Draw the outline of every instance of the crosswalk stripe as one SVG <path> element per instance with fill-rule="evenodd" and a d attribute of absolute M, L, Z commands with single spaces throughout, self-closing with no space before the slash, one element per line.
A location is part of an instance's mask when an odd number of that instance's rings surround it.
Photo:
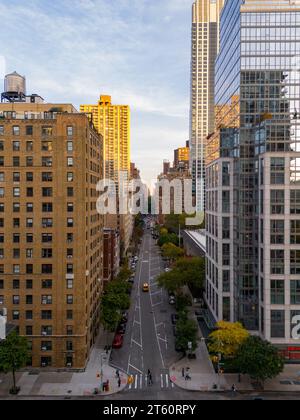
<path fill-rule="evenodd" d="M 135 389 L 137 389 L 138 385 L 138 376 L 136 376 L 135 379 Z"/>
<path fill-rule="evenodd" d="M 128 385 L 128 390 L 134 390 L 148 388 L 149 386 L 148 381 L 148 377 L 147 375 L 139 374 L 135 374 L 137 375 L 133 375 L 133 383 Z M 160 374 L 160 385 L 162 389 L 166 388 L 173 388 L 175 387 L 168 374 Z M 154 386 L 155 384 L 155 379 L 154 377 Z"/>

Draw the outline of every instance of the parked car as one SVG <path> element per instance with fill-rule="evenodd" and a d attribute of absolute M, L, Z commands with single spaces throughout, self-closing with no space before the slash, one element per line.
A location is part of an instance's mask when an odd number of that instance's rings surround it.
<path fill-rule="evenodd" d="M 128 314 L 129 313 L 125 312 L 122 314 L 122 318 L 121 323 L 123 323 L 123 324 L 128 322 Z"/>
<path fill-rule="evenodd" d="M 125 335 L 126 331 L 126 323 L 120 323 L 117 329 L 117 334 L 124 335 Z"/>
<path fill-rule="evenodd" d="M 175 296 L 171 296 L 169 299 L 169 304 L 171 305 L 175 305 L 176 303 L 176 301 Z"/>
<path fill-rule="evenodd" d="M 123 335 L 119 334 L 116 334 L 114 338 L 114 340 L 112 346 L 115 349 L 119 349 L 123 347 L 123 342 L 124 340 Z"/>
<path fill-rule="evenodd" d="M 179 318 L 180 317 L 176 314 L 172 314 L 171 317 L 171 319 L 172 325 L 176 326 L 174 325 L 176 325 Z"/>
<path fill-rule="evenodd" d="M 132 277 L 128 280 L 129 283 L 133 285 L 135 282 L 135 277 L 134 276 Z"/>

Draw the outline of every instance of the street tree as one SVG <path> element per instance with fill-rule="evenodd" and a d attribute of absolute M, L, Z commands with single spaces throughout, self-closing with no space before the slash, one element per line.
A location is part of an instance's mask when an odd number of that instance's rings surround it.
<path fill-rule="evenodd" d="M 158 240 L 158 245 L 161 247 L 166 244 L 171 243 L 177 246 L 179 245 L 179 239 L 177 235 L 176 234 L 168 233 L 167 234 L 161 235 L 160 236 Z"/>
<path fill-rule="evenodd" d="M 21 369 L 25 367 L 27 363 L 29 355 L 28 348 L 28 342 L 26 338 L 19 336 L 14 330 L 0 345 L 0 371 L 7 373 L 12 373 L 13 381 L 13 387 L 10 392 L 13 394 L 18 394 L 19 390 L 16 385 L 16 372 Z"/>
<path fill-rule="evenodd" d="M 253 336 L 249 336 L 240 347 L 237 354 L 235 362 L 236 366 L 242 374 L 248 375 L 255 381 L 260 383 L 263 388 L 266 380 L 275 378 L 283 372 L 284 366 L 284 360 L 280 355 L 277 348 L 267 341 L 262 340 L 260 337 Z"/>
<path fill-rule="evenodd" d="M 240 347 L 245 341 L 249 336 L 248 331 L 243 327 L 241 323 L 233 323 L 222 321 L 217 324 L 217 330 L 211 333 L 209 337 L 209 349 L 210 353 L 217 354 L 221 354 L 226 358 L 230 358 L 235 357 Z"/>
<path fill-rule="evenodd" d="M 158 278 L 158 283 L 160 287 L 162 287 L 168 291 L 174 293 L 180 293 L 181 288 L 185 286 L 184 280 L 178 270 L 173 270 L 169 272 L 161 274 Z"/>
<path fill-rule="evenodd" d="M 167 243 L 162 246 L 162 253 L 163 257 L 170 260 L 170 261 L 174 261 L 178 259 L 179 258 L 184 256 L 184 251 L 182 248 L 178 247 L 172 243 Z"/>
<path fill-rule="evenodd" d="M 176 346 L 186 352 L 189 350 L 194 351 L 197 349 L 197 343 L 198 327 L 196 321 L 189 319 L 188 318 L 186 313 L 181 313 L 178 321 L 176 327 Z M 191 348 L 189 348 L 189 343 L 191 343 Z"/>
<path fill-rule="evenodd" d="M 176 262 L 175 269 L 180 272 L 184 279 L 184 283 L 192 288 L 194 287 L 198 289 L 204 289 L 205 283 L 205 259 L 201 257 L 197 257 L 193 258 L 181 258 Z"/>

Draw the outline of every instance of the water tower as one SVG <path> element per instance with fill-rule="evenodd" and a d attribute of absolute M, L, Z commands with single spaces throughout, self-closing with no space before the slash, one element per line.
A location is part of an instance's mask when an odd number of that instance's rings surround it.
<path fill-rule="evenodd" d="M 20 75 L 16 72 L 15 72 L 5 76 L 4 85 L 4 91 L 1 95 L 1 102 L 25 102 L 26 100 L 26 78 Z"/>

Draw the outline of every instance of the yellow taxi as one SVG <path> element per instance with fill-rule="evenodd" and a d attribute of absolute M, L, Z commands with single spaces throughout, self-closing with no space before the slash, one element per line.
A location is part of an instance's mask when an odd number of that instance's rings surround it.
<path fill-rule="evenodd" d="M 150 288 L 148 283 L 144 283 L 143 286 L 143 292 L 147 293 L 148 292 L 150 291 Z"/>

